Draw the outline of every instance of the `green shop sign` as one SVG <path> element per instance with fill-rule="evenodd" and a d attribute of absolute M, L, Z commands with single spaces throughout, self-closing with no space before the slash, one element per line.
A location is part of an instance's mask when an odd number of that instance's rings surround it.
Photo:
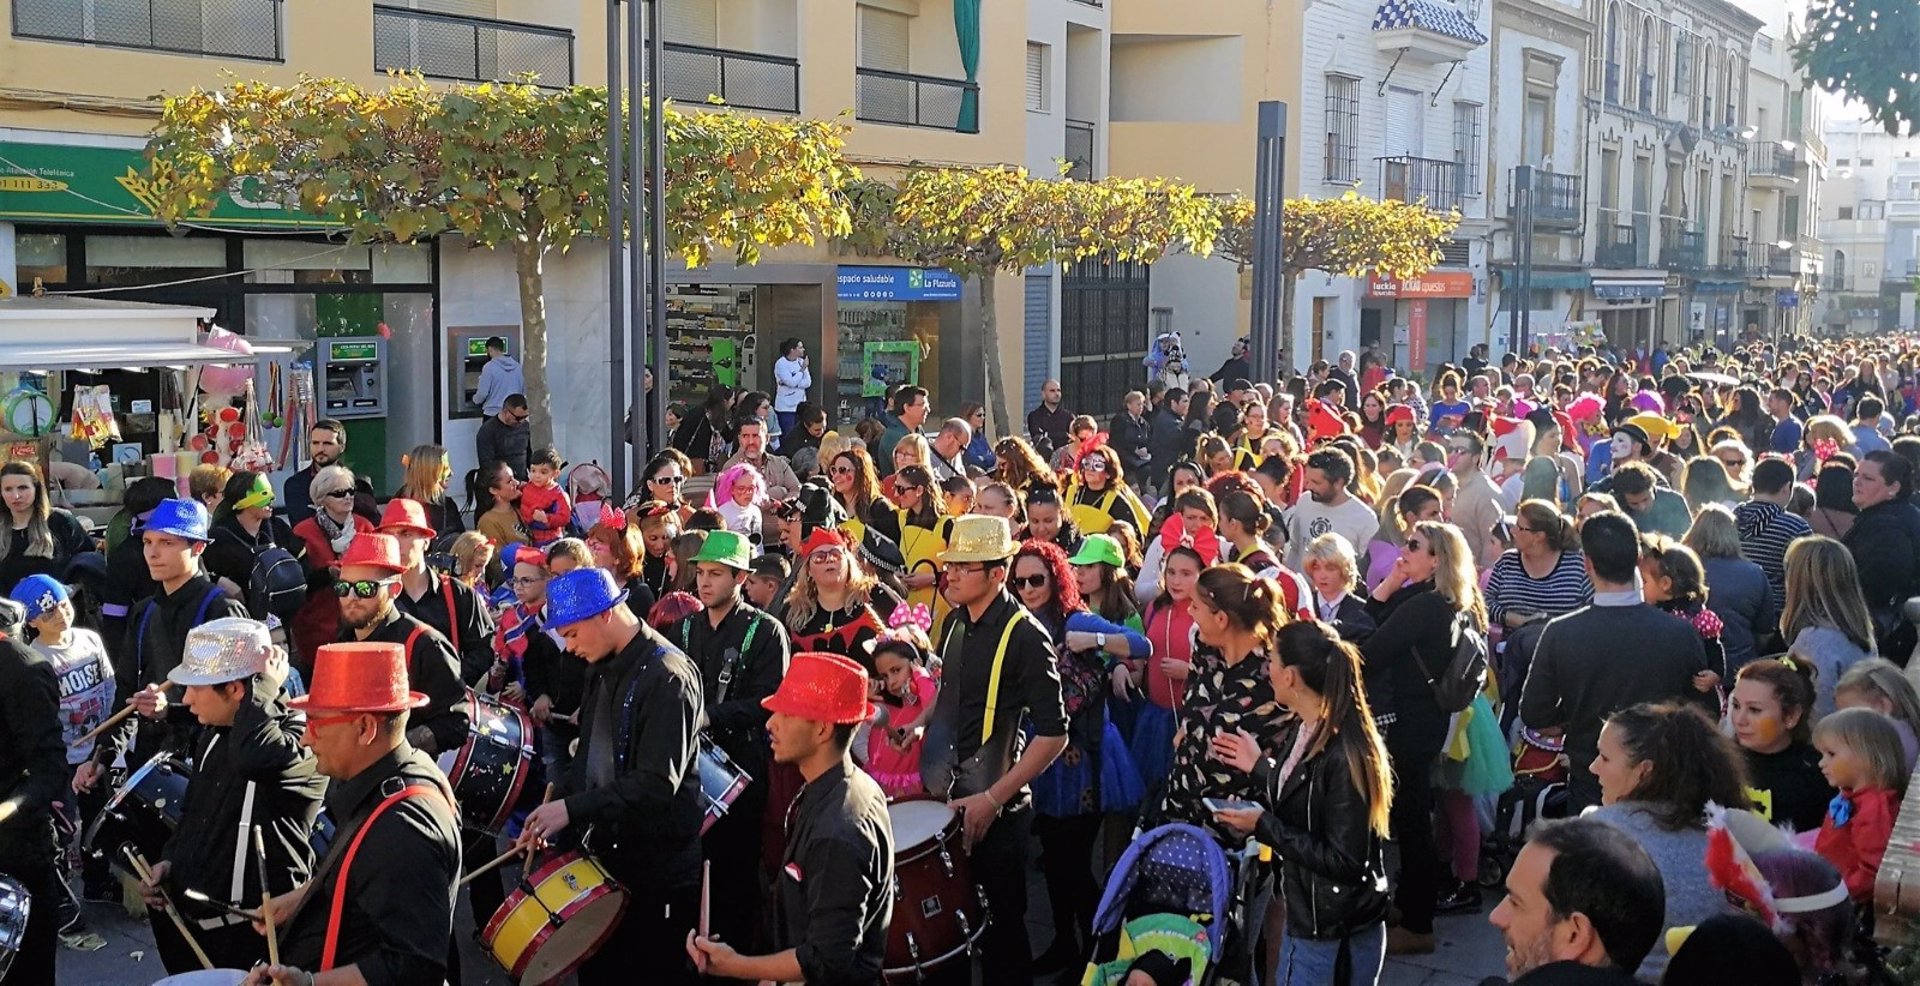
<path fill-rule="evenodd" d="M 135 149 L 0 142 L 0 220 L 140 224 L 157 224 L 142 151 Z M 218 226 L 325 229 L 338 225 L 301 212 L 265 194 L 252 179 L 236 182 L 208 216 L 195 220 Z"/>

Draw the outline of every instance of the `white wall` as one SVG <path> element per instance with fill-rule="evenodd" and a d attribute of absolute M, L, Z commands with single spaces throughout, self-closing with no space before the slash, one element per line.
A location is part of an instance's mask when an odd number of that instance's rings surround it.
<path fill-rule="evenodd" d="M 1150 282 L 1150 308 L 1173 308 L 1172 327 L 1181 334 L 1191 368 L 1200 375 L 1209 374 L 1229 356 L 1232 344 L 1240 333 L 1240 314 L 1247 306 L 1240 293 L 1241 277 L 1234 263 L 1221 259 L 1179 255 L 1166 258 L 1153 265 Z"/>
<path fill-rule="evenodd" d="M 1241 118 L 1240 100 L 1220 98 L 1223 93 L 1240 93 L 1245 45 L 1243 37 L 1229 37 L 1117 40 L 1112 47 L 1114 85 L 1111 106 L 1112 120 L 1130 122 L 1235 122 Z"/>

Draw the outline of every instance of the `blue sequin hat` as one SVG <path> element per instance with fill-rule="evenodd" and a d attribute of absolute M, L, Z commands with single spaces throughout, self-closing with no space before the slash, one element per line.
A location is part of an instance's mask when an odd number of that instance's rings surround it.
<path fill-rule="evenodd" d="M 165 499 L 156 507 L 143 528 L 143 532 L 157 533 L 203 543 L 210 541 L 209 530 L 210 519 L 206 507 L 195 499 Z"/>
<path fill-rule="evenodd" d="M 547 589 L 548 615 L 547 626 L 556 630 L 597 616 L 625 602 L 629 594 L 617 585 L 609 571 L 595 568 L 583 568 L 570 571 L 550 579 Z"/>
<path fill-rule="evenodd" d="M 61 603 L 69 601 L 69 594 L 66 586 L 50 575 L 36 574 L 22 579 L 8 596 L 25 608 L 25 619 L 33 622 L 55 609 Z"/>

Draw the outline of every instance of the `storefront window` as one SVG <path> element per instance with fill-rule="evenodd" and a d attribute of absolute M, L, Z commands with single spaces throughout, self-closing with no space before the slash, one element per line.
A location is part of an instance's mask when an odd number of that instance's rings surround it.
<path fill-rule="evenodd" d="M 760 379 L 760 350 L 755 329 L 755 287 L 739 285 L 682 284 L 668 286 L 666 332 L 668 342 L 669 400 L 698 408 L 716 384 L 739 390 L 756 388 Z"/>
<path fill-rule="evenodd" d="M 103 236 L 86 237 L 87 282 L 96 285 L 144 285 L 226 273 L 226 240 L 220 238 L 157 236 Z"/>
<path fill-rule="evenodd" d="M 432 282 L 432 247 L 422 244 L 376 246 L 333 244 L 300 240 L 247 240 L 243 245 L 243 260 L 247 269 L 246 284 L 289 284 L 321 286 L 343 284 L 419 284 Z"/>
<path fill-rule="evenodd" d="M 862 301 L 841 301 L 838 307 L 838 367 L 839 391 L 833 417 L 836 427 L 845 430 L 866 417 L 877 417 L 885 411 L 888 389 L 909 384 L 928 389 L 934 407 L 944 407 L 940 392 L 937 341 L 944 304 L 932 302 Z"/>
<path fill-rule="evenodd" d="M 32 292 L 36 277 L 46 284 L 65 283 L 68 279 L 67 255 L 67 238 L 64 234 L 20 233 L 15 239 L 16 269 L 13 283 L 18 293 L 25 294 Z"/>

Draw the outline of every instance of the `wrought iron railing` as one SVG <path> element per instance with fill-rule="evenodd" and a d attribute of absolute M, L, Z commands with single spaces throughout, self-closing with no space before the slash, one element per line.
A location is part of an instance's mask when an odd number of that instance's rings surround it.
<path fill-rule="evenodd" d="M 497 81 L 531 73 L 539 85 L 554 87 L 571 85 L 574 80 L 574 36 L 571 30 L 551 26 L 374 5 L 374 68 L 379 71 L 416 71 L 428 77 L 473 82 Z"/>
<path fill-rule="evenodd" d="M 713 95 L 731 106 L 781 113 L 799 113 L 799 61 L 790 57 L 670 42 L 665 42 L 661 70 L 662 85 L 667 97 L 685 102 L 707 102 Z"/>
<path fill-rule="evenodd" d="M 1749 175 L 1753 177 L 1771 177 L 1789 179 L 1795 178 L 1795 158 L 1791 149 L 1778 140 L 1750 141 L 1747 146 Z"/>
<path fill-rule="evenodd" d="M 1618 210 L 1601 208 L 1595 261 L 1597 266 L 1607 268 L 1635 268 L 1645 266 L 1643 247 L 1636 228 L 1632 224 L 1618 222 L 1622 215 Z"/>
<path fill-rule="evenodd" d="M 86 43 L 94 45 L 201 56 L 212 56 L 261 61 L 283 61 L 281 0 L 222 0 L 216 12 L 200 0 L 113 0 L 109 2 L 70 0 L 12 0 L 12 33 L 16 38 Z"/>
<path fill-rule="evenodd" d="M 1583 179 L 1579 176 L 1534 169 L 1532 173 L 1532 204 L 1535 224 L 1564 228 L 1577 227 L 1583 221 Z M 1518 168 L 1510 176 L 1510 185 L 1518 181 Z M 1518 206 L 1516 186 L 1516 198 L 1510 205 Z"/>
<path fill-rule="evenodd" d="M 1458 208 L 1465 191 L 1465 169 L 1456 161 L 1402 155 L 1378 158 L 1382 198 L 1412 203 L 1424 202 L 1429 210 L 1444 213 Z"/>
<path fill-rule="evenodd" d="M 1733 274 L 1749 274 L 1750 242 L 1746 236 L 1728 235 L 1721 237 L 1716 265 L 1717 270 Z"/>
<path fill-rule="evenodd" d="M 1096 125 L 1091 122 L 1069 119 L 1065 123 L 1064 157 L 1069 164 L 1068 177 L 1078 180 L 1092 180 L 1094 176 L 1094 163 L 1096 140 Z"/>
<path fill-rule="evenodd" d="M 856 67 L 856 118 L 865 121 L 961 132 L 961 109 L 966 93 L 973 92 L 977 103 L 979 85 L 965 81 L 862 67 Z M 978 123 L 977 118 L 963 132 L 978 133 Z"/>
<path fill-rule="evenodd" d="M 1706 257 L 1706 236 L 1703 231 L 1694 228 L 1684 219 L 1673 217 L 1661 217 L 1661 266 L 1671 271 L 1699 271 L 1705 267 Z"/>

